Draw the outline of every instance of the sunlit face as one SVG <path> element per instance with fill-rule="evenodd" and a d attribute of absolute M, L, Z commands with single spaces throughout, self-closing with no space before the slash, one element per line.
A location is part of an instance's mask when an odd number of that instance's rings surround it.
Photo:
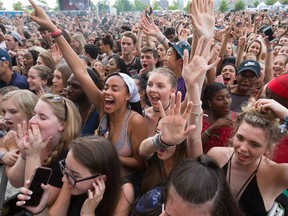
<path fill-rule="evenodd" d="M 167 75 L 160 73 L 154 73 L 152 72 L 149 77 L 147 84 L 146 91 L 148 98 L 151 104 L 155 110 L 159 110 L 158 102 L 160 99 L 162 103 L 164 108 L 166 108 L 169 104 L 170 97 L 171 93 L 175 92 L 176 90 L 172 86 L 170 79 Z"/>
<path fill-rule="evenodd" d="M 59 70 L 55 69 L 53 74 L 53 78 L 52 83 L 53 83 L 53 87 L 52 87 L 54 92 L 57 93 L 58 93 L 62 92 L 64 87 L 63 85 L 63 81 L 61 72 Z"/>
<path fill-rule="evenodd" d="M 73 177 L 73 178 L 77 180 L 87 178 L 93 176 L 93 173 L 92 173 L 75 159 L 72 152 L 70 151 L 69 151 L 65 160 L 66 167 L 68 171 Z M 85 181 L 79 182 L 73 188 L 73 185 L 69 184 L 68 180 L 66 175 L 64 175 L 62 179 L 63 182 L 72 195 L 78 195 L 87 193 L 89 189 L 93 189 L 94 188 L 92 184 L 94 182 L 95 184 L 95 179 L 99 177 L 97 177 L 94 179 L 90 179 Z"/>
<path fill-rule="evenodd" d="M 25 43 L 26 49 L 31 49 L 29 48 L 33 47 L 33 43 L 31 42 L 27 42 Z"/>
<path fill-rule="evenodd" d="M 42 86 L 46 85 L 47 81 L 48 80 L 42 80 L 40 76 L 39 77 L 39 73 L 36 69 L 32 68 L 31 68 L 28 73 L 28 77 L 27 80 L 29 87 L 30 90 L 38 92 L 41 88 Z"/>
<path fill-rule="evenodd" d="M 260 52 L 261 46 L 258 42 L 254 41 L 256 42 L 252 42 L 248 49 L 248 53 L 253 53 L 256 57 Z"/>
<path fill-rule="evenodd" d="M 12 99 L 7 99 L 9 100 L 4 100 L 1 105 L 1 109 L 3 117 L 7 126 L 12 130 L 17 130 L 17 125 L 22 123 L 25 119 L 26 122 L 28 120 L 26 115 L 15 103 Z"/>
<path fill-rule="evenodd" d="M 81 47 L 81 45 L 79 41 L 74 39 L 72 39 L 71 46 L 74 50 L 80 49 Z"/>
<path fill-rule="evenodd" d="M 38 125 L 41 135 L 43 141 L 50 137 L 52 137 L 49 143 L 50 143 L 54 146 L 58 145 L 65 127 L 64 123 L 60 122 L 55 114 L 54 114 L 52 109 L 49 104 L 44 101 L 40 99 L 37 103 L 34 110 L 35 114 L 30 120 L 29 123 L 30 127 L 34 124 Z M 62 102 L 57 102 L 60 103 Z"/>
<path fill-rule="evenodd" d="M 245 122 L 242 122 L 232 140 L 233 145 L 237 163 L 245 164 L 245 165 L 253 163 L 258 163 L 259 158 L 268 150 L 268 144 L 265 132 L 262 128 L 255 127 L 249 124 L 244 121 Z"/>
<path fill-rule="evenodd" d="M 130 97 L 127 87 L 125 83 L 121 77 L 117 75 L 116 75 L 109 77 L 106 81 L 103 89 L 104 105 L 104 111 L 107 113 L 112 113 L 123 109 L 127 109 L 127 103 Z"/>
<path fill-rule="evenodd" d="M 273 66 L 272 67 L 274 76 L 278 76 L 284 72 L 285 70 L 285 57 L 281 56 L 277 56 L 274 60 L 273 62 Z"/>
<path fill-rule="evenodd" d="M 235 80 L 236 74 L 235 68 L 231 65 L 226 65 L 221 71 L 221 72 L 224 82 L 225 85 L 233 85 Z"/>

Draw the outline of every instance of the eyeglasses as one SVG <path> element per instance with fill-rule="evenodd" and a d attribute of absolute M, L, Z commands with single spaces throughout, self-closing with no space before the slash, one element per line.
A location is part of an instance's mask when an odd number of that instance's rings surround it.
<path fill-rule="evenodd" d="M 242 79 L 248 79 L 250 81 L 254 81 L 258 78 L 257 77 L 252 75 L 252 76 L 243 75 L 241 72 L 239 75 L 241 78 Z"/>
<path fill-rule="evenodd" d="M 67 120 L 68 112 L 67 104 L 65 98 L 59 95 L 47 94 L 45 94 L 41 97 L 44 99 L 52 99 L 52 101 L 56 103 L 61 102 L 64 104 L 65 112 L 66 119 L 64 120 Z"/>
<path fill-rule="evenodd" d="M 64 177 L 65 174 L 67 179 L 67 180 L 69 184 L 73 186 L 73 188 L 75 187 L 78 182 L 80 182 L 92 179 L 102 175 L 103 174 L 97 173 L 92 176 L 86 178 L 78 179 L 78 180 L 70 173 L 69 172 L 67 168 L 66 167 L 65 163 L 65 159 L 64 159 L 60 161 L 59 162 L 60 169 Z"/>

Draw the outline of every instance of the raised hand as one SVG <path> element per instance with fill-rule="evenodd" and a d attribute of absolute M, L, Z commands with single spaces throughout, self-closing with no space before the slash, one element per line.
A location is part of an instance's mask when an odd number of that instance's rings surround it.
<path fill-rule="evenodd" d="M 203 36 L 204 36 L 205 40 L 209 40 L 214 36 L 214 32 L 215 20 L 213 10 L 213 0 L 192 0 L 190 4 L 190 13 L 193 30 L 199 38 Z"/>
<path fill-rule="evenodd" d="M 43 9 L 37 5 L 36 4 L 33 0 L 29 0 L 30 3 L 34 9 L 34 10 L 30 15 L 30 19 L 36 22 L 41 26 L 45 27 L 51 32 L 55 31 L 57 28 L 54 24 L 50 19 Z"/>
<path fill-rule="evenodd" d="M 88 198 L 87 198 L 82 206 L 80 214 L 83 215 L 94 215 L 95 210 L 103 198 L 103 195 L 105 191 L 105 177 L 103 176 L 99 177 L 98 176 L 92 184 L 94 188 L 94 190 L 93 191 L 89 189 L 88 192 Z"/>
<path fill-rule="evenodd" d="M 193 103 L 191 102 L 188 103 L 186 108 L 183 114 L 180 113 L 181 107 L 181 92 L 177 92 L 177 95 L 173 94 L 171 94 L 170 105 L 170 110 L 168 115 L 166 115 L 164 109 L 160 100 L 159 99 L 158 105 L 159 103 L 159 109 L 161 113 L 161 140 L 169 145 L 176 145 L 182 143 L 183 140 L 185 140 L 195 127 L 194 125 L 190 125 L 190 126 L 186 128 L 186 125 L 189 114 L 191 112 Z"/>
<path fill-rule="evenodd" d="M 278 118 L 283 119 L 288 115 L 288 109 L 276 101 L 272 99 L 260 99 L 254 103 L 254 107 L 260 111 L 261 112 L 267 113 L 272 111 Z"/>
<path fill-rule="evenodd" d="M 56 64 L 54 65 L 58 65 L 63 57 L 63 55 L 57 44 L 55 44 L 51 47 L 50 52 L 53 62 Z"/>
<path fill-rule="evenodd" d="M 202 86 L 201 82 L 202 83 L 204 79 L 206 72 L 217 65 L 220 59 L 219 57 L 210 63 L 209 63 L 214 55 L 216 51 L 216 48 L 214 48 L 210 51 L 211 46 L 213 42 L 213 38 L 212 40 L 211 38 L 206 46 L 203 45 L 204 39 L 204 37 L 201 37 L 198 42 L 195 52 L 194 56 L 190 62 L 188 60 L 188 52 L 186 49 L 184 52 L 184 59 L 183 64 L 182 75 L 184 79 L 187 86 L 197 83 Z"/>

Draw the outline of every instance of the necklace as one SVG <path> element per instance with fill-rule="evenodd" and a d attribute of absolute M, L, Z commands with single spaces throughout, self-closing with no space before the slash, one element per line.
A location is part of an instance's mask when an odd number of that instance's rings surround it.
<path fill-rule="evenodd" d="M 170 106 L 170 101 L 168 105 L 164 110 L 165 112 Z M 160 112 L 160 111 L 153 108 L 152 108 L 154 112 Z"/>

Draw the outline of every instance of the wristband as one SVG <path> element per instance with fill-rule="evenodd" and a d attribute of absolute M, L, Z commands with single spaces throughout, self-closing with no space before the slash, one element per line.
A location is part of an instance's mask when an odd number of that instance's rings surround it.
<path fill-rule="evenodd" d="M 166 39 L 165 35 L 162 40 L 160 42 L 162 45 L 163 43 Z"/>
<path fill-rule="evenodd" d="M 52 38 L 56 38 L 62 35 L 62 30 L 61 29 L 57 29 L 56 31 L 50 33 L 50 34 Z"/>
<path fill-rule="evenodd" d="M 171 146 L 166 144 L 162 142 L 161 143 L 160 137 L 161 133 L 156 134 L 153 138 L 153 145 L 158 149 L 167 149 L 171 147 Z"/>

